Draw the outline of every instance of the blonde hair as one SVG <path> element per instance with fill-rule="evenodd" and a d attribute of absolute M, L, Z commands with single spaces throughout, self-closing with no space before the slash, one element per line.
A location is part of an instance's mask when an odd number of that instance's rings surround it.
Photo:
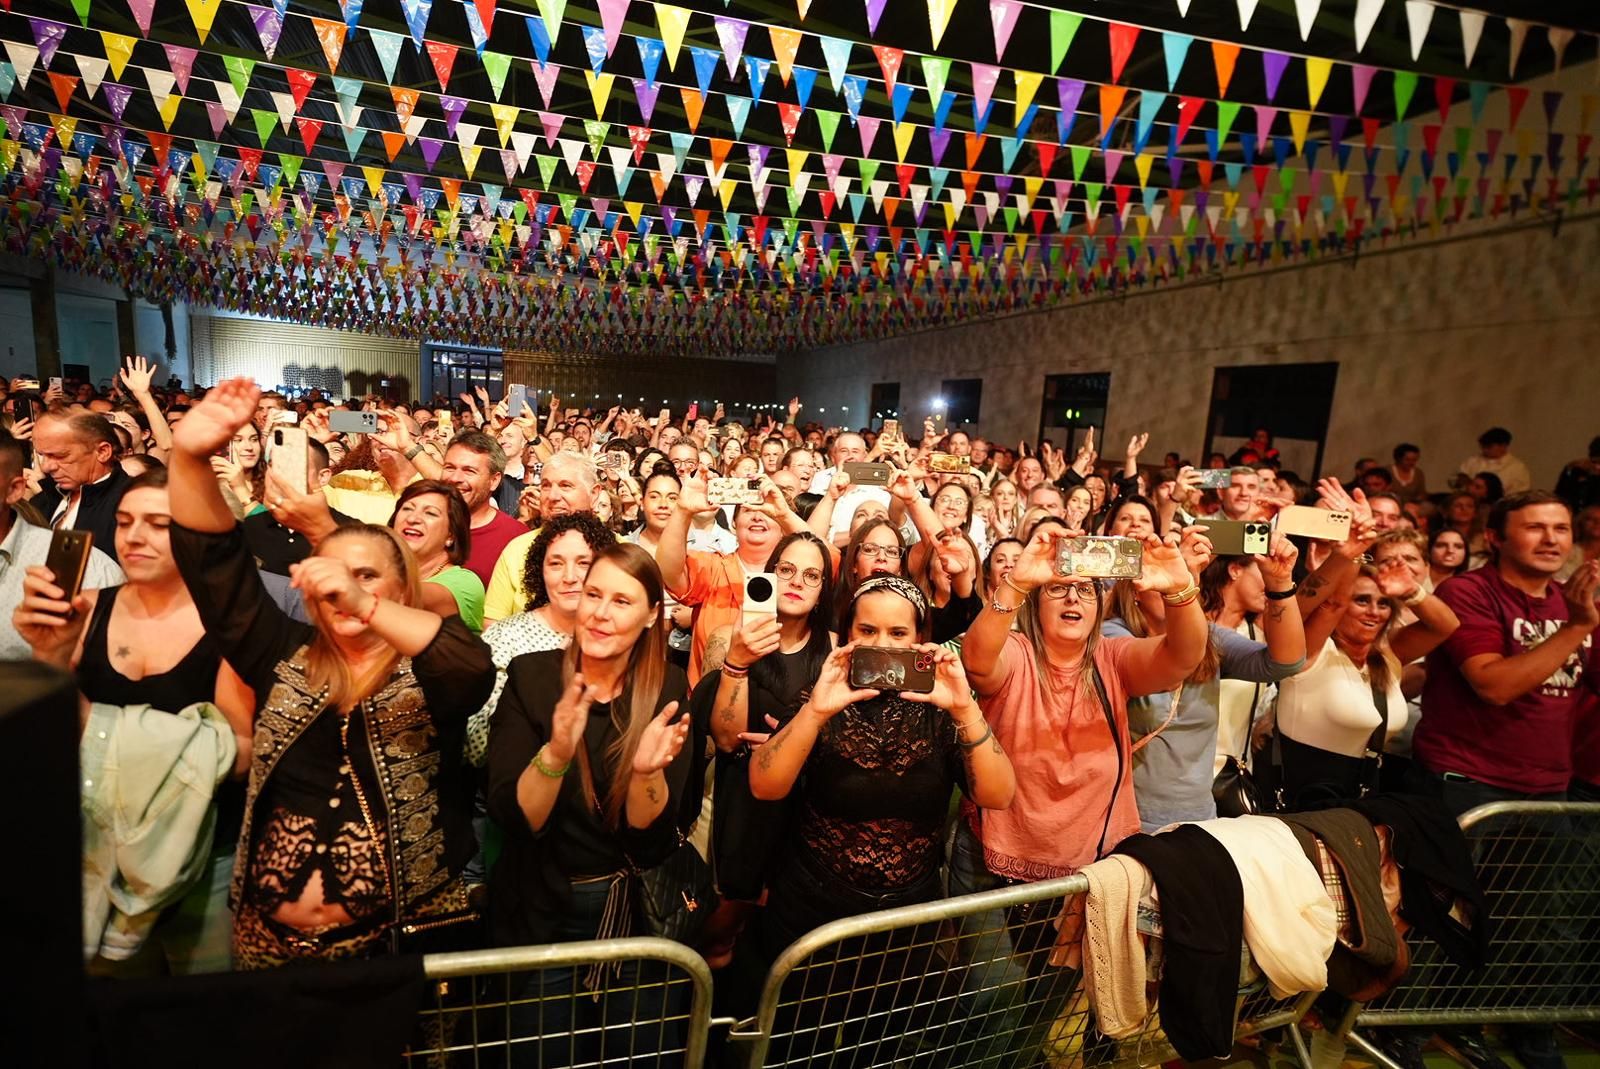
<path fill-rule="evenodd" d="M 618 736 L 607 749 L 605 759 L 611 778 L 604 804 L 605 820 L 613 831 L 619 827 L 628 791 L 631 766 L 644 731 L 657 714 L 657 704 L 665 683 L 667 659 L 666 633 L 661 623 L 660 605 L 663 599 L 663 586 L 655 560 L 645 551 L 632 543 L 617 543 L 596 554 L 589 573 L 603 562 L 610 562 L 643 586 L 651 611 L 650 620 L 630 650 L 621 692 L 611 703 L 611 719 Z M 580 643 L 576 640 L 568 647 L 563 662 L 563 688 L 568 684 L 579 669 Z"/>
<path fill-rule="evenodd" d="M 1112 598 L 1115 615 L 1121 618 L 1135 637 L 1147 637 L 1151 634 L 1149 622 L 1137 598 L 1137 593 L 1131 580 L 1124 579 L 1116 581 L 1112 593 Z M 1211 629 L 1211 622 L 1208 618 L 1206 649 L 1196 668 L 1185 682 L 1199 684 L 1219 676 L 1221 661 L 1220 652 Z"/>
<path fill-rule="evenodd" d="M 306 648 L 306 677 L 309 689 L 316 693 L 326 688 L 326 704 L 337 709 L 343 709 L 370 695 L 357 692 L 357 681 L 344 654 L 335 644 L 317 615 L 313 615 L 317 632 Z M 370 524 L 341 526 L 321 543 L 317 555 L 326 555 L 329 547 L 344 539 L 363 538 L 384 544 L 401 578 L 403 589 L 400 603 L 409 606 L 421 604 L 421 578 L 416 558 L 399 534 L 389 528 Z M 390 654 L 372 678 L 381 682 L 388 679 L 404 655 L 390 647 Z"/>

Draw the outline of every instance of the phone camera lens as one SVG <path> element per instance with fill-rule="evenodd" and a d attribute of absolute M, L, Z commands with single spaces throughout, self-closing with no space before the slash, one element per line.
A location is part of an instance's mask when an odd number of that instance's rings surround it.
<path fill-rule="evenodd" d="M 750 599 L 756 601 L 764 601 L 769 599 L 773 596 L 774 590 L 772 582 L 764 577 L 754 577 L 748 582 L 747 593 Z"/>

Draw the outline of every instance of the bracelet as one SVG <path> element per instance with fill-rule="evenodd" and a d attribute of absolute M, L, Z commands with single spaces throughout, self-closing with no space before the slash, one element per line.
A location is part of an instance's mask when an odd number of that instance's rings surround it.
<path fill-rule="evenodd" d="M 1021 588 L 1011 581 L 1009 574 L 1002 577 L 1001 582 L 1025 599 L 1029 598 L 1029 592 Z"/>
<path fill-rule="evenodd" d="M 1404 600 L 1403 605 L 1409 607 L 1413 607 L 1419 604 L 1431 595 L 1429 591 L 1419 586 L 1415 593 Z"/>
<path fill-rule="evenodd" d="M 529 765 L 543 775 L 550 778 L 560 778 L 565 776 L 572 766 L 570 760 L 558 769 L 552 769 L 544 763 L 541 756 L 544 748 L 542 745 L 535 753 Z"/>
<path fill-rule="evenodd" d="M 747 676 L 749 671 L 749 666 L 737 666 L 726 660 L 721 667 L 722 675 L 732 678 L 743 678 Z"/>
<path fill-rule="evenodd" d="M 409 449 L 405 451 L 404 456 L 406 460 L 412 460 L 421 452 L 423 447 L 421 443 L 416 443 Z"/>
<path fill-rule="evenodd" d="M 1167 605 L 1175 607 L 1187 604 L 1195 599 L 1200 591 L 1199 586 L 1191 579 L 1190 583 L 1184 588 L 1174 593 L 1162 593 L 1161 597 Z"/>
<path fill-rule="evenodd" d="M 382 600 L 379 596 L 373 594 L 374 600 L 372 607 L 364 617 L 359 618 L 359 621 L 363 627 L 369 626 Z"/>
<path fill-rule="evenodd" d="M 1268 600 L 1287 600 L 1296 596 L 1299 590 L 1299 583 L 1294 583 L 1288 589 L 1281 591 L 1266 591 L 1265 596 Z"/>
<path fill-rule="evenodd" d="M 992 726 L 985 721 L 985 731 L 980 737 L 970 742 L 962 741 L 959 735 L 959 730 L 957 740 L 959 745 L 964 749 L 970 750 L 974 749 L 993 736 Z"/>

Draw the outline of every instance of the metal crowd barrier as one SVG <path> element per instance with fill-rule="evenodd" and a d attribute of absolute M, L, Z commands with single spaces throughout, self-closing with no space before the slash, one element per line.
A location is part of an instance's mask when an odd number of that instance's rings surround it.
<path fill-rule="evenodd" d="M 1406 982 L 1354 1014 L 1353 1028 L 1500 1024 L 1551 1024 L 1600 1020 L 1600 803 L 1558 802 L 1502 802 L 1476 807 L 1459 820 L 1472 848 L 1494 928 L 1486 967 L 1476 971 L 1455 965 L 1430 941 L 1411 940 L 1413 960 Z M 1357 1030 L 1348 1032 L 1348 1041 L 1390 1069 L 1395 1065 Z"/>
<path fill-rule="evenodd" d="M 683 944 L 659 938 L 630 938 L 429 955 L 423 960 L 432 999 L 419 1016 L 417 1032 L 405 1055 L 406 1069 L 573 1067 L 647 1066 L 698 1069 L 704 1062 L 710 1020 L 711 974 L 705 959 Z M 587 973 L 600 966 L 599 999 L 583 985 Z"/>

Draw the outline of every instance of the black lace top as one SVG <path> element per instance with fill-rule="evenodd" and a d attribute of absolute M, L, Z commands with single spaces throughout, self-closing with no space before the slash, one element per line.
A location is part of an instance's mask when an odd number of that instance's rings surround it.
<path fill-rule="evenodd" d="M 941 863 L 941 837 L 953 787 L 967 788 L 964 764 L 949 713 L 930 704 L 913 702 L 891 695 L 848 707 L 827 723 L 806 763 L 797 793 L 799 801 L 798 833 L 802 849 L 813 863 L 852 885 L 873 893 L 907 888 L 926 878 Z"/>

